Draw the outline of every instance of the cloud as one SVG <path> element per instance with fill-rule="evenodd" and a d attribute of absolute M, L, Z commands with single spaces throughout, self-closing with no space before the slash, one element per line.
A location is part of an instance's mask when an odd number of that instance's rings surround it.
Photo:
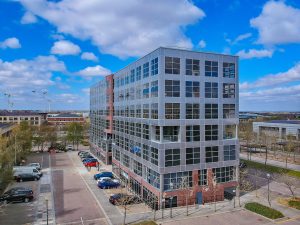
<path fill-rule="evenodd" d="M 98 58 L 94 53 L 90 52 L 84 52 L 83 54 L 82 52 L 81 59 L 93 61 L 97 62 L 98 60 Z"/>
<path fill-rule="evenodd" d="M 26 12 L 21 19 L 21 24 L 29 24 L 36 23 L 37 21 L 37 19 L 35 15 L 30 12 Z"/>
<path fill-rule="evenodd" d="M 237 43 L 243 40 L 250 38 L 252 35 L 251 33 L 244 33 L 246 34 L 242 34 L 237 37 L 237 38 L 232 42 Z"/>
<path fill-rule="evenodd" d="M 90 88 L 83 88 L 81 91 L 87 95 L 90 95 Z"/>
<path fill-rule="evenodd" d="M 264 87 L 268 86 L 281 85 L 292 82 L 299 81 L 300 81 L 300 62 L 298 62 L 298 63 L 287 71 L 286 72 L 282 72 L 275 74 L 271 74 L 264 76 L 260 78 L 256 81 L 252 83 L 248 83 L 246 82 L 241 84 L 240 88 L 243 89 L 255 88 Z"/>
<path fill-rule="evenodd" d="M 110 70 L 103 67 L 99 65 L 92 67 L 86 67 L 85 69 L 81 70 L 78 72 L 76 73 L 79 75 L 88 77 L 99 76 L 105 76 L 111 74 L 111 71 Z"/>
<path fill-rule="evenodd" d="M 200 40 L 198 44 L 199 47 L 201 48 L 205 48 L 206 46 L 206 42 L 204 40 Z"/>
<path fill-rule="evenodd" d="M 236 55 L 237 55 L 242 59 L 260 58 L 268 57 L 271 58 L 273 54 L 274 51 L 269 49 L 264 49 L 258 50 L 254 49 L 250 49 L 249 51 L 248 49 L 248 52 L 244 50 L 242 50 L 236 53 Z"/>
<path fill-rule="evenodd" d="M 62 55 L 75 55 L 79 54 L 81 50 L 79 46 L 72 43 L 72 42 L 64 40 L 60 40 L 60 41 L 55 42 L 51 49 L 51 53 L 53 54 Z"/>
<path fill-rule="evenodd" d="M 261 13 L 258 17 L 251 19 L 250 22 L 251 26 L 258 29 L 259 35 L 258 43 L 268 45 L 281 44 L 296 43 L 300 43 L 300 9 L 292 7 L 287 5 L 282 1 L 270 1 L 265 4 Z"/>
<path fill-rule="evenodd" d="M 14 49 L 21 48 L 21 45 L 18 39 L 14 37 L 10 37 L 12 38 L 8 38 L 2 42 L 0 42 L 0 48 L 7 49 L 5 48 L 10 48 Z"/>
<path fill-rule="evenodd" d="M 53 72 L 65 72 L 66 70 L 65 65 L 62 61 L 58 61 L 55 56 L 38 56 L 32 60 L 20 59 L 11 62 L 5 61 L 0 60 L 0 89 L 5 90 L 9 92 L 20 91 L 22 90 L 31 92 L 31 89 L 38 89 L 45 88 L 49 86 L 56 84 L 52 79 Z"/>
<path fill-rule="evenodd" d="M 46 20 L 57 28 L 58 32 L 70 35 L 81 40 L 90 40 L 102 52 L 111 54 L 119 57 L 140 56 L 160 46 L 175 46 L 189 48 L 193 47 L 191 40 L 184 34 L 184 29 L 187 25 L 194 24 L 205 16 L 204 12 L 190 1 L 182 0 L 167 0 L 163 1 L 157 0 L 150 1 L 146 0 L 137 1 L 133 0 L 98 1 L 64 0 L 58 2 L 42 0 L 35 1 L 29 0 L 19 0 L 25 9 L 37 16 Z"/>

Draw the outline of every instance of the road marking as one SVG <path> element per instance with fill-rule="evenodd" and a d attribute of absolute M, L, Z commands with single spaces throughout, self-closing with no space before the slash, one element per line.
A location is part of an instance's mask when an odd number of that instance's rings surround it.
<path fill-rule="evenodd" d="M 113 225 L 105 211 L 99 201 L 94 193 L 91 189 L 88 184 L 80 173 L 79 174 L 79 175 L 85 184 L 92 195 L 96 201 L 98 205 L 103 212 L 106 219 L 109 225 Z M 77 171 L 78 170 L 77 167 L 77 165 L 76 167 L 73 159 L 68 152 L 68 156 L 71 160 L 74 167 L 74 169 L 75 167 Z"/>

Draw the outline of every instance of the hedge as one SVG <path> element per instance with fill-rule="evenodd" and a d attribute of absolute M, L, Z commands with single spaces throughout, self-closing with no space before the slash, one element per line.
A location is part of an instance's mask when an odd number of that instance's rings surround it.
<path fill-rule="evenodd" d="M 251 211 L 264 216 L 271 219 L 276 219 L 284 217 L 284 215 L 280 212 L 276 210 L 266 206 L 260 204 L 255 202 L 245 203 L 245 208 Z"/>

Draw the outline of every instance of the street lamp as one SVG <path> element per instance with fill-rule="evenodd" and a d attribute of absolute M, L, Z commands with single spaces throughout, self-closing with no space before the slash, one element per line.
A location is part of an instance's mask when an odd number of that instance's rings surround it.
<path fill-rule="evenodd" d="M 216 213 L 216 189 L 217 181 L 216 176 L 214 176 L 213 181 L 213 185 L 214 199 L 214 209 Z"/>
<path fill-rule="evenodd" d="M 172 203 L 173 197 L 174 196 L 170 196 L 170 202 L 171 200 L 170 205 L 170 218 L 172 218 L 172 207 L 173 201 Z M 171 181 L 170 183 L 170 189 L 172 192 L 174 185 Z"/>
<path fill-rule="evenodd" d="M 234 188 L 233 192 L 233 196 L 234 204 L 234 209 L 235 207 L 235 200 L 236 194 L 236 190 Z"/>
<path fill-rule="evenodd" d="M 270 180 L 270 175 L 271 174 L 267 173 L 268 185 L 268 202 L 271 208 L 270 195 L 270 190 L 269 186 Z"/>
<path fill-rule="evenodd" d="M 46 214 L 47 218 L 46 216 L 47 220 L 47 225 L 48 225 L 48 220 L 49 222 L 48 217 L 48 198 L 45 199 L 46 207 Z"/>

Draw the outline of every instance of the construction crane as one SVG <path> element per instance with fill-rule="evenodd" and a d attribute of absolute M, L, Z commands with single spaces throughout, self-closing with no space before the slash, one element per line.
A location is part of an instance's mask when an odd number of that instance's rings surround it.
<path fill-rule="evenodd" d="M 5 95 L 7 97 L 8 109 L 9 111 L 13 111 L 12 110 L 14 104 L 11 99 L 12 95 L 13 94 L 8 93 L 4 93 L 4 97 Z"/>

